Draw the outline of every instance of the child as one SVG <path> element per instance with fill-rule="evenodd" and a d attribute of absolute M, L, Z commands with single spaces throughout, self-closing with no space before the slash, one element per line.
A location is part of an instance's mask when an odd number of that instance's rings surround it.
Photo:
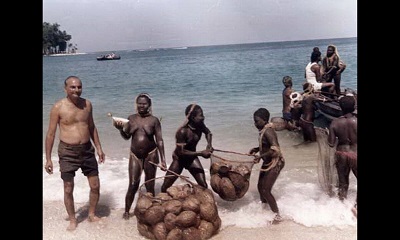
<path fill-rule="evenodd" d="M 275 199 L 271 192 L 273 186 L 276 180 L 284 166 L 285 162 L 280 149 L 276 132 L 273 128 L 271 123 L 269 123 L 270 114 L 268 110 L 264 108 L 260 108 L 254 112 L 253 117 L 255 126 L 259 131 L 259 146 L 251 149 L 248 153 L 253 154 L 259 152 L 259 155 L 254 160 L 257 164 L 262 158 L 263 162 L 260 172 L 258 182 L 258 189 L 262 203 L 268 203 L 272 211 L 276 214 L 272 223 L 279 223 L 282 219 L 279 213 L 279 209 Z"/>

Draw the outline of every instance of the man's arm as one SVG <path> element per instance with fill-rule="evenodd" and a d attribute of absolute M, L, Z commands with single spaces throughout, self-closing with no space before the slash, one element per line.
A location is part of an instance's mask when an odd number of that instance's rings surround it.
<path fill-rule="evenodd" d="M 50 114 L 49 124 L 48 129 L 46 136 L 45 146 L 46 160 L 45 169 L 47 173 L 52 174 L 53 172 L 53 166 L 51 158 L 52 151 L 54 143 L 56 131 L 57 129 L 57 125 L 59 121 L 59 113 L 60 103 L 56 103 L 52 108 Z"/>
<path fill-rule="evenodd" d="M 89 116 L 88 121 L 90 136 L 96 148 L 99 159 L 99 162 L 102 163 L 105 161 L 105 155 L 103 151 L 98 133 L 97 128 L 95 125 L 93 118 L 93 113 L 92 104 L 87 99 L 87 104 L 89 108 Z"/>
<path fill-rule="evenodd" d="M 330 147 L 334 147 L 336 142 L 336 137 L 334 129 L 334 127 L 336 124 L 334 119 L 329 126 L 328 138 L 327 141 L 328 139 L 328 144 Z"/>

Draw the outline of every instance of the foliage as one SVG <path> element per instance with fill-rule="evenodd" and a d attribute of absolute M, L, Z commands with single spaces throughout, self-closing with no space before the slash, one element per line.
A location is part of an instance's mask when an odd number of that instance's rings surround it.
<path fill-rule="evenodd" d="M 43 43 L 42 41 L 43 47 L 43 54 L 47 54 L 64 53 L 66 52 L 66 48 L 68 47 L 68 51 L 69 53 L 71 47 L 74 53 L 77 49 L 76 44 L 74 45 L 70 43 L 67 43 L 73 38 L 65 31 L 61 31 L 60 29 L 60 25 L 57 23 L 51 24 L 47 22 L 43 22 Z"/>

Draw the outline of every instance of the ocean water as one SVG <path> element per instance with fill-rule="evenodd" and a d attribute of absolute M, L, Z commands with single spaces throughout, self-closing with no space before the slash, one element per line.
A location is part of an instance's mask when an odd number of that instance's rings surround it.
<path fill-rule="evenodd" d="M 137 94 L 144 92 L 150 93 L 153 103 L 153 114 L 161 119 L 167 162 L 168 166 L 171 162 L 171 155 L 175 145 L 175 132 L 185 119 L 184 111 L 187 105 L 195 103 L 202 107 L 206 118 L 205 122 L 213 134 L 213 148 L 245 153 L 258 144 L 258 132 L 253 123 L 253 112 L 260 107 L 266 107 L 270 112 L 272 117 L 281 116 L 282 102 L 281 94 L 283 89 L 282 78 L 286 75 L 292 76 L 295 91 L 301 91 L 304 80 L 304 69 L 309 60 L 313 47 L 318 46 L 324 56 L 329 43 L 337 46 L 341 57 L 348 65 L 342 76 L 342 87 L 347 87 L 357 90 L 357 38 L 316 40 L 182 48 L 172 49 L 152 49 L 148 51 L 127 50 L 114 52 L 121 56 L 121 60 L 111 61 L 97 61 L 96 57 L 107 52 L 88 53 L 70 56 L 43 56 L 43 166 L 45 162 L 44 142 L 47 129 L 50 109 L 55 102 L 65 96 L 63 86 L 65 77 L 72 75 L 80 77 L 83 83 L 83 97 L 91 100 L 94 108 L 94 119 L 106 157 L 106 162 L 99 166 L 101 186 L 101 194 L 100 203 L 114 209 L 120 209 L 124 207 L 125 194 L 128 186 L 128 159 L 130 142 L 123 139 L 112 125 L 107 113 L 120 117 L 126 117 L 134 112 L 134 100 Z M 318 180 L 318 143 L 297 146 L 302 140 L 302 135 L 284 130 L 278 132 L 279 141 L 287 163 L 276 182 L 272 191 L 277 201 L 282 217 L 308 227 L 335 227 L 339 228 L 357 226 L 357 220 L 350 211 L 357 195 L 357 181 L 351 172 L 348 199 L 342 202 L 325 194 Z M 250 188 L 244 197 L 232 202 L 223 200 L 216 195 L 218 210 L 222 220 L 222 227 L 233 226 L 248 228 L 268 226 L 273 214 L 269 207 L 262 208 L 256 188 L 260 164 L 253 166 L 251 177 Z M 48 175 L 43 169 L 43 202 L 63 200 L 63 187 L 59 172 L 57 150 L 57 139 L 53 148 L 54 175 Z M 88 185 L 86 179 L 80 172 L 76 172 L 74 194 L 75 202 L 84 203 L 88 201 Z M 210 160 L 201 158 L 209 184 L 209 168 Z M 206 147 L 204 135 L 198 146 L 198 151 Z M 181 175 L 191 176 L 185 169 Z M 159 171 L 157 176 L 163 176 L 165 172 Z M 131 212 L 135 206 L 137 195 Z"/>

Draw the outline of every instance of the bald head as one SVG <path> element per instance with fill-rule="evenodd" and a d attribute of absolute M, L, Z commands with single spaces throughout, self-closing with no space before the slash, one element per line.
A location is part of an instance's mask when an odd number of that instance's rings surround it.
<path fill-rule="evenodd" d="M 66 87 L 68 83 L 69 82 L 74 80 L 80 82 L 78 83 L 82 84 L 81 80 L 77 77 L 75 76 L 68 76 L 65 80 L 64 82 L 65 86 Z"/>

